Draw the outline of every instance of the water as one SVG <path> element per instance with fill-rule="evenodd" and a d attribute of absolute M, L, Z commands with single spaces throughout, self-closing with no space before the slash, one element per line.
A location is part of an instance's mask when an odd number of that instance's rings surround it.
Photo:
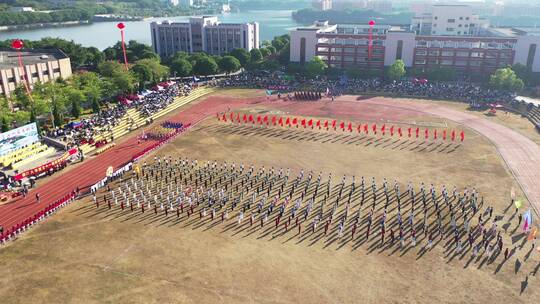
<path fill-rule="evenodd" d="M 72 40 L 87 47 L 92 46 L 102 49 L 113 45 L 120 40 L 120 35 L 119 31 L 116 27 L 116 22 L 99 22 L 88 25 L 52 28 L 7 32 L 0 32 L 0 40 L 12 39 L 16 38 L 26 40 L 38 40 L 45 37 L 58 37 L 68 40 Z M 300 25 L 291 18 L 292 10 L 252 10 L 243 12 L 220 14 L 217 15 L 220 21 L 226 23 L 259 22 L 260 26 L 260 40 L 270 40 L 276 36 L 288 33 L 290 29 Z M 190 16 L 180 16 L 182 17 L 162 18 L 153 18 L 148 20 L 131 22 L 124 22 L 126 26 L 125 34 L 127 40 L 135 40 L 142 43 L 151 44 L 150 28 L 150 23 L 154 21 L 164 20 L 187 21 Z"/>

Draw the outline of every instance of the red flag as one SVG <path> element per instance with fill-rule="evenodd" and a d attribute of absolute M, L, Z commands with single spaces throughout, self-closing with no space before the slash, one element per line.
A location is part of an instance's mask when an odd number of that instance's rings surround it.
<path fill-rule="evenodd" d="M 247 122 L 247 116 L 248 115 L 244 114 L 243 119 L 244 123 Z"/>
<path fill-rule="evenodd" d="M 321 124 L 320 120 L 317 120 L 316 126 L 320 129 L 321 128 Z"/>
<path fill-rule="evenodd" d="M 290 119 L 288 116 L 286 119 L 286 125 L 290 125 Z"/>
<path fill-rule="evenodd" d="M 254 122 L 254 119 L 252 114 L 250 114 L 249 119 L 250 122 Z"/>
<path fill-rule="evenodd" d="M 434 140 L 438 139 L 437 138 L 437 131 L 435 128 L 434 133 Z"/>
<path fill-rule="evenodd" d="M 446 137 L 447 133 L 446 134 L 447 131 L 445 130 L 447 129 L 443 130 L 443 140 L 446 141 Z"/>
<path fill-rule="evenodd" d="M 372 125 L 372 130 L 375 135 L 377 134 L 377 127 L 375 123 Z"/>
<path fill-rule="evenodd" d="M 408 136 L 410 139 L 411 135 L 412 127 L 411 129 L 409 126 L 408 131 Z"/>
<path fill-rule="evenodd" d="M 276 117 L 274 116 L 272 116 L 272 123 L 275 127 L 276 123 Z"/>
<path fill-rule="evenodd" d="M 284 118 L 280 117 L 278 123 L 279 121 L 279 125 L 282 126 L 283 126 L 283 119 Z"/>
<path fill-rule="evenodd" d="M 454 141 L 455 139 L 455 131 L 454 129 L 451 133 L 451 140 Z"/>
<path fill-rule="evenodd" d="M 306 121 L 304 118 L 301 122 L 301 125 L 305 127 L 306 125 Z"/>
<path fill-rule="evenodd" d="M 313 125 L 313 121 L 311 118 L 308 122 L 308 126 L 312 127 Z"/>
<path fill-rule="evenodd" d="M 390 131 L 391 136 L 395 135 L 394 134 L 394 126 L 391 126 Z"/>
<path fill-rule="evenodd" d="M 262 121 L 262 120 L 261 116 L 257 115 L 257 123 L 259 123 L 259 125 Z"/>
<path fill-rule="evenodd" d="M 464 131 L 461 131 L 460 136 L 461 142 L 465 141 L 464 140 L 465 134 L 464 136 Z"/>
<path fill-rule="evenodd" d="M 239 122 L 240 124 L 240 113 L 237 113 L 237 120 L 236 118 L 238 124 Z"/>
<path fill-rule="evenodd" d="M 384 136 L 385 132 L 386 127 L 384 123 L 382 127 L 381 126 L 381 131 Z"/>
<path fill-rule="evenodd" d="M 297 125 L 297 118 L 293 118 L 292 124 L 295 125 Z"/>
<path fill-rule="evenodd" d="M 337 124 L 336 120 L 333 120 L 332 122 L 332 126 L 335 130 L 336 126 L 336 122 Z"/>
<path fill-rule="evenodd" d="M 232 111 L 230 114 L 230 120 L 233 121 L 234 121 L 234 114 Z"/>
<path fill-rule="evenodd" d="M 226 114 L 224 114 L 223 113 L 222 120 L 226 122 L 227 120 Z"/>
<path fill-rule="evenodd" d="M 349 132 L 352 132 L 352 124 L 353 123 L 349 122 L 348 127 Z"/>
<path fill-rule="evenodd" d="M 346 123 L 342 122 L 341 121 L 340 128 L 344 130 L 345 126 L 345 124 Z"/>
<path fill-rule="evenodd" d="M 361 131 L 361 126 L 363 125 L 359 124 L 358 123 L 357 129 L 357 133 L 360 133 Z"/>
<path fill-rule="evenodd" d="M 402 137 L 402 131 L 401 127 L 398 127 L 398 131 L 399 137 Z"/>
<path fill-rule="evenodd" d="M 327 130 L 328 128 L 328 120 L 326 120 L 324 124 L 324 126 Z"/>
<path fill-rule="evenodd" d="M 415 131 L 416 135 L 416 138 L 420 137 L 419 136 L 419 128 L 417 127 Z"/>
<path fill-rule="evenodd" d="M 364 131 L 367 135 L 369 132 L 369 128 L 368 124 L 365 124 L 364 127 Z"/>
<path fill-rule="evenodd" d="M 429 133 L 428 129 L 425 129 L 425 139 L 428 139 Z"/>

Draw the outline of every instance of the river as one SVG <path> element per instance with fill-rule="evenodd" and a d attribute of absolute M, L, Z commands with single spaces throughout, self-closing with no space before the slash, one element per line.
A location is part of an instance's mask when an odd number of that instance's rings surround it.
<path fill-rule="evenodd" d="M 116 22 L 97 22 L 87 25 L 83 25 L 63 27 L 38 29 L 6 32 L 0 32 L 0 40 L 10 39 L 37 40 L 46 37 L 58 37 L 68 40 L 72 40 L 87 47 L 92 46 L 102 49 L 115 44 L 120 38 L 120 34 L 116 27 Z M 292 10 L 250 10 L 245 12 L 218 14 L 219 21 L 224 23 L 259 22 L 260 26 L 260 40 L 271 40 L 273 37 L 287 33 L 292 28 L 300 25 L 291 18 Z M 126 40 L 135 40 L 142 43 L 151 44 L 150 27 L 150 22 L 162 20 L 185 21 L 189 19 L 189 16 L 180 16 L 182 17 L 160 18 L 154 18 L 142 21 L 124 22 L 126 26 L 125 32 Z"/>

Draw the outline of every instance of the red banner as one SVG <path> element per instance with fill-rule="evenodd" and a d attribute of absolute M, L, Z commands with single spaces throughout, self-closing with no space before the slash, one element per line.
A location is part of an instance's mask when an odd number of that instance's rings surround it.
<path fill-rule="evenodd" d="M 25 171 L 16 175 L 14 178 L 17 181 L 24 179 L 22 178 L 38 175 L 49 170 L 49 169 L 54 168 L 67 162 L 68 158 L 72 155 L 77 153 L 77 148 L 72 148 L 57 159 L 53 160 L 42 165 Z"/>

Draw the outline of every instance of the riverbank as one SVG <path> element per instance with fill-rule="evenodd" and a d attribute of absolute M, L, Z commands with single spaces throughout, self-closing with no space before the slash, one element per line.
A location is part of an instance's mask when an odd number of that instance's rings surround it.
<path fill-rule="evenodd" d="M 42 23 L 28 24 L 20 25 L 0 26 L 0 32 L 18 31 L 25 30 L 31 30 L 48 28 L 63 27 L 73 26 L 86 25 L 91 24 L 91 20 L 83 20 L 81 21 L 70 21 L 62 22 Z"/>

